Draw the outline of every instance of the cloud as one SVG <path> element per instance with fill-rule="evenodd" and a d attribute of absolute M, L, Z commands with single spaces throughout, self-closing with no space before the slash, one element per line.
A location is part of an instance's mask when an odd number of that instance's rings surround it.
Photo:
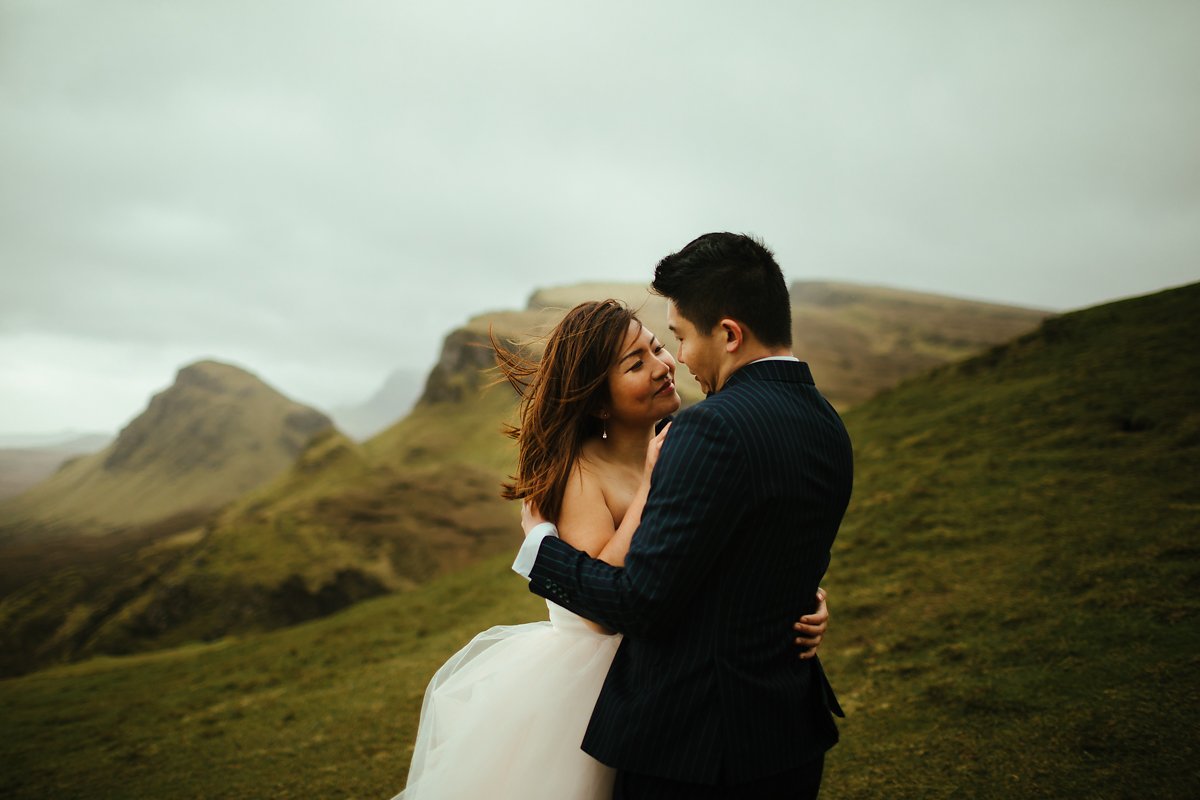
<path fill-rule="evenodd" d="M 748 230 L 774 246 L 789 276 L 862 280 L 1061 309 L 1195 279 L 1200 239 L 1200 110 L 1192 80 L 1200 61 L 1190 37 L 1200 20 L 1195 3 L 756 3 L 573 4 L 547 3 L 161 3 L 7 2 L 0 16 L 0 348 L 22 347 L 21 363 L 65 375 L 70 352 L 107 352 L 148 393 L 137 361 L 222 355 L 287 377 L 285 389 L 327 406 L 364 397 L 394 366 L 426 367 L 446 330 L 477 311 L 520 305 L 536 286 L 591 280 L 646 280 L 656 260 L 707 229 Z M 41 389 L 10 387 L 0 413 L 25 425 L 64 426 L 70 415 L 17 414 L 6 402 L 37 408 Z M 96 389 L 111 419 L 129 413 L 126 397 Z"/>

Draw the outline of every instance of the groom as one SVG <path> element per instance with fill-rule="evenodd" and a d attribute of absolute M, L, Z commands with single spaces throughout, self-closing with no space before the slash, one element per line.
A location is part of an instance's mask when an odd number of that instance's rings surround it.
<path fill-rule="evenodd" d="M 785 280 L 770 251 L 748 236 L 710 232 L 663 259 L 656 268 L 653 290 L 669 299 L 668 323 L 678 342 L 678 358 L 694 375 L 709 398 L 677 415 L 661 449 L 642 519 L 622 569 L 600 562 L 562 542 L 550 522 L 532 526 L 513 568 L 530 579 L 530 590 L 625 635 L 598 700 L 582 745 L 587 753 L 618 770 L 614 797 L 627 799 L 816 797 L 826 752 L 839 738 L 832 714 L 843 715 L 817 658 L 798 659 L 787 631 L 791 621 L 810 611 L 852 489 L 852 447 L 840 418 L 815 387 L 807 365 L 791 355 L 791 305 Z"/>

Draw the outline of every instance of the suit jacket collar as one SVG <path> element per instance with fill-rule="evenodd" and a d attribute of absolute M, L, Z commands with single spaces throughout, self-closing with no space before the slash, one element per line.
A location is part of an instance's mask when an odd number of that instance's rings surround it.
<path fill-rule="evenodd" d="M 767 360 L 753 362 L 745 365 L 736 370 L 726 381 L 721 392 L 741 382 L 761 380 L 808 384 L 815 384 L 807 362 L 799 361 Z"/>

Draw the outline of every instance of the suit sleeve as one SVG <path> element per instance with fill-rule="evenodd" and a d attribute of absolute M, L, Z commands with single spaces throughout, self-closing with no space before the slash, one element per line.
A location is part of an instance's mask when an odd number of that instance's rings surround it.
<path fill-rule="evenodd" d="M 699 405 L 678 416 L 666 440 L 654 472 L 649 498 L 622 569 L 591 558 L 559 539 L 544 539 L 530 575 L 530 590 L 581 615 L 622 633 L 645 637 L 682 616 L 691 598 L 698 592 L 733 536 L 743 511 L 747 474 L 734 436 L 717 412 Z"/>

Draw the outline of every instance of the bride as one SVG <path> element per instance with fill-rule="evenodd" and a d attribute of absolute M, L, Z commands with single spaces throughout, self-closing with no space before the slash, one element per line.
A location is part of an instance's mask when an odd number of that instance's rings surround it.
<path fill-rule="evenodd" d="M 522 499 L 556 522 L 563 540 L 613 565 L 622 565 L 649 491 L 651 473 L 667 429 L 656 435 L 654 425 L 677 411 L 681 403 L 674 384 L 675 361 L 659 340 L 621 302 L 607 300 L 576 305 L 549 335 L 540 362 L 510 353 L 492 339 L 501 373 L 521 395 L 520 426 L 508 432 L 519 441 L 518 474 L 503 488 L 506 499 Z M 549 621 L 494 627 L 478 635 L 436 672 L 426 691 L 406 788 L 394 800 L 509 798 L 559 800 L 608 800 L 615 772 L 579 749 L 586 726 L 621 637 L 549 602 Z M 828 615 L 820 592 L 818 611 L 795 624 L 802 658 L 811 658 L 825 630 Z"/>

